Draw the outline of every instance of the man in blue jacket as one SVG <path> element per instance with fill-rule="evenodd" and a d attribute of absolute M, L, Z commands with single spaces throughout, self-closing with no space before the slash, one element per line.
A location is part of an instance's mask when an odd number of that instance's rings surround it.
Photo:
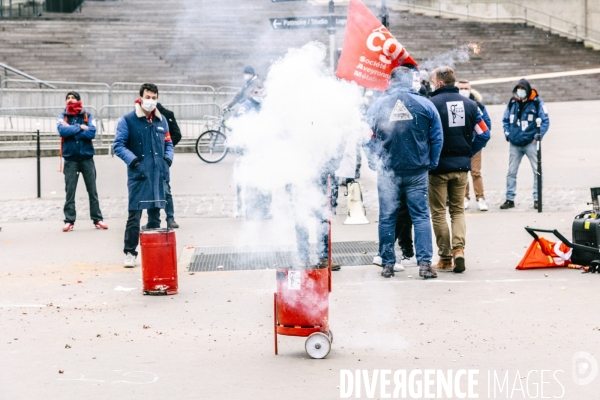
<path fill-rule="evenodd" d="M 95 153 L 92 141 L 95 137 L 96 129 L 94 117 L 83 108 L 80 95 L 76 92 L 72 91 L 66 95 L 66 106 L 64 112 L 60 114 L 57 125 L 57 129 L 61 139 L 61 154 L 65 161 L 64 166 L 66 197 L 64 208 L 65 219 L 62 231 L 67 232 L 73 230 L 76 217 L 75 197 L 79 174 L 83 176 L 89 199 L 90 217 L 97 229 L 105 229 L 109 227 L 104 223 L 100 208 L 96 185 L 96 171 L 93 157 Z"/>
<path fill-rule="evenodd" d="M 513 90 L 513 96 L 507 105 L 503 118 L 503 126 L 506 140 L 510 142 L 509 163 L 507 178 L 507 184 L 506 201 L 499 208 L 506 209 L 515 207 L 514 201 L 516 194 L 518 169 L 523 156 L 527 155 L 534 174 L 533 185 L 533 208 L 538 209 L 537 164 L 537 147 L 536 140 L 537 130 L 536 119 L 541 118 L 540 132 L 543 139 L 549 128 L 550 123 L 545 104 L 526 79 L 521 79 Z"/>
<path fill-rule="evenodd" d="M 119 120 L 113 146 L 115 154 L 125 162 L 127 166 L 129 203 L 128 207 L 129 213 L 125 231 L 124 246 L 125 259 L 124 266 L 130 268 L 135 266 L 137 254 L 136 249 L 139 243 L 139 234 L 142 209 L 147 209 L 149 220 L 148 229 L 160 228 L 160 208 L 165 208 L 165 183 L 169 178 L 169 170 L 174 156 L 173 145 L 167 121 L 156 108 L 158 100 L 158 89 L 154 84 L 146 83 L 141 86 L 139 93 L 140 97 L 135 101 L 135 110 L 127 114 Z M 155 224 L 150 227 L 150 222 Z"/>
<path fill-rule="evenodd" d="M 413 71 L 405 67 L 398 67 L 392 71 L 390 88 L 374 102 L 367 112 L 367 120 L 373 131 L 372 139 L 365 146 L 370 168 L 377 171 L 379 204 L 379 251 L 383 267 L 382 276 L 388 278 L 394 275 L 394 268 L 396 257 L 394 248 L 396 224 L 401 197 L 405 196 L 410 216 L 414 224 L 416 256 L 419 267 L 419 275 L 425 279 L 436 278 L 437 274 L 431 264 L 433 252 L 429 209 L 427 204 L 428 170 L 437 167 L 443 143 L 442 131 L 439 115 L 432 103 L 412 89 Z"/>
<path fill-rule="evenodd" d="M 429 198 L 432 216 L 432 221 L 440 258 L 437 269 L 459 273 L 465 270 L 464 250 L 466 239 L 466 223 L 464 213 L 464 198 L 468 177 L 468 173 L 471 169 L 471 158 L 485 146 L 490 137 L 489 130 L 475 102 L 459 94 L 454 71 L 448 65 L 436 69 L 430 73 L 430 81 L 434 91 L 431 95 L 431 99 L 439 113 L 443 127 L 444 142 L 438 166 L 430 171 Z M 452 236 L 446 220 L 446 201 L 448 197 Z"/>

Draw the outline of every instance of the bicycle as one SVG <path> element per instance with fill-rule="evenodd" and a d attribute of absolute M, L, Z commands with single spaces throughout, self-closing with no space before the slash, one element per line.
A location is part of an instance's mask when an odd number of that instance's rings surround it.
<path fill-rule="evenodd" d="M 205 117 L 206 120 L 213 125 L 219 126 L 217 129 L 210 129 L 202 133 L 198 138 L 195 146 L 196 152 L 200 159 L 207 163 L 216 163 L 225 158 L 229 150 L 227 143 L 227 131 L 231 129 L 226 124 L 226 120 L 225 116 L 228 111 L 224 111 L 219 117 L 209 116 Z"/>

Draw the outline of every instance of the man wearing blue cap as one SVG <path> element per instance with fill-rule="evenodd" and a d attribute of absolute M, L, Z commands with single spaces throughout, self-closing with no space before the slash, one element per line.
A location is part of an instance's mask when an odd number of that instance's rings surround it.
<path fill-rule="evenodd" d="M 252 66 L 246 66 L 244 69 L 244 73 L 243 75 L 245 82 L 244 86 L 242 88 L 236 95 L 231 102 L 230 102 L 223 107 L 225 110 L 230 109 L 238 103 L 242 103 L 246 101 L 248 92 L 258 78 Z"/>

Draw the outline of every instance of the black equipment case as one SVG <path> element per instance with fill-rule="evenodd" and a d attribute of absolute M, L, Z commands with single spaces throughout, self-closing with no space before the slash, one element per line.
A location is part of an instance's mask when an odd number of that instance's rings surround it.
<path fill-rule="evenodd" d="M 585 211 L 574 218 L 572 229 L 572 238 L 573 243 L 582 245 L 588 247 L 599 249 L 600 239 L 600 215 L 596 214 L 592 211 Z M 590 265 L 591 262 L 600 258 L 599 254 L 596 252 L 583 250 L 574 246 L 571 258 L 571 263 L 582 265 Z"/>

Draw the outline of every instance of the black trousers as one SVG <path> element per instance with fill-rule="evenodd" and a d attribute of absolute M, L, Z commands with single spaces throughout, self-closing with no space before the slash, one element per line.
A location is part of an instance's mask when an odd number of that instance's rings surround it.
<path fill-rule="evenodd" d="M 169 181 L 165 181 L 165 196 L 166 204 L 165 208 L 166 218 L 167 221 L 174 221 L 174 204 Z M 160 228 L 160 212 L 156 213 L 156 214 L 148 212 L 148 228 L 155 229 Z"/>
<path fill-rule="evenodd" d="M 104 220 L 99 206 L 99 202 L 96 185 L 96 172 L 94 160 L 91 158 L 86 160 L 76 161 L 65 160 L 64 169 L 66 199 L 64 207 L 65 223 L 75 223 L 76 217 L 75 197 L 78 180 L 80 173 L 83 177 L 89 199 L 90 217 L 94 223 Z"/>
<path fill-rule="evenodd" d="M 414 257 L 414 252 L 412 230 L 413 226 L 404 194 L 400 200 L 400 207 L 399 207 L 395 233 L 398 244 L 402 251 L 404 256 L 409 257 Z"/>
<path fill-rule="evenodd" d="M 136 256 L 138 255 L 137 249 L 139 242 L 140 223 L 142 212 L 142 210 L 129 210 L 124 239 L 124 254 L 130 253 Z M 160 226 L 160 208 L 151 208 L 147 210 L 149 221 L 158 221 L 158 226 L 149 226 L 149 228 L 156 228 Z"/>

